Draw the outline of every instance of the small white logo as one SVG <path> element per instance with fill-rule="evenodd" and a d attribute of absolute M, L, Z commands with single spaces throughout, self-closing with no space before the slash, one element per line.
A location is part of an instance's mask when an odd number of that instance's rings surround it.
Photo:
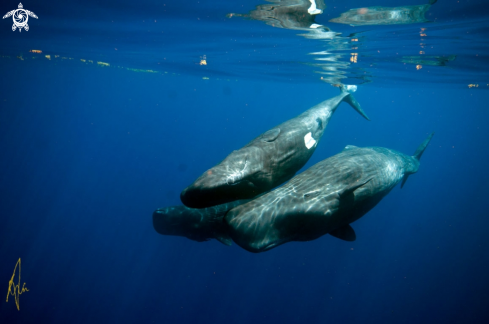
<path fill-rule="evenodd" d="M 13 16 L 13 20 L 14 24 L 12 26 L 12 30 L 14 31 L 18 28 L 20 33 L 22 29 L 23 27 L 27 32 L 29 29 L 29 27 L 27 23 L 28 19 L 28 16 L 30 16 L 37 19 L 38 18 L 33 12 L 26 10 L 23 9 L 23 7 L 22 3 L 19 3 L 18 8 L 9 12 L 3 16 L 3 19 Z"/>

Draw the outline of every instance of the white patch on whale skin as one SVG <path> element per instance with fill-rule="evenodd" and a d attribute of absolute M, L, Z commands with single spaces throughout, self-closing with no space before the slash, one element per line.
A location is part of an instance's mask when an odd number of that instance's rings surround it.
<path fill-rule="evenodd" d="M 357 86 L 355 85 L 346 85 L 344 86 L 346 90 L 350 93 L 356 92 L 357 88 Z"/>
<path fill-rule="evenodd" d="M 312 133 L 310 132 L 304 136 L 305 146 L 308 148 L 306 149 L 310 149 L 316 144 L 316 140 L 312 137 Z"/>
<path fill-rule="evenodd" d="M 311 5 L 308 9 L 308 13 L 311 15 L 321 14 L 323 12 L 322 10 L 317 8 L 315 0 L 310 0 L 308 1 L 312 4 Z"/>
<path fill-rule="evenodd" d="M 310 26 L 311 29 L 315 29 L 321 27 L 322 27 L 322 25 L 316 24 L 315 23 Z"/>

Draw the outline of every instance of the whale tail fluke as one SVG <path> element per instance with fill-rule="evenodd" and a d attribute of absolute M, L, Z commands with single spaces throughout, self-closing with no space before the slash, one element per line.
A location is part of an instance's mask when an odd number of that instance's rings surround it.
<path fill-rule="evenodd" d="M 414 158 L 419 161 L 421 157 L 432 138 L 434 134 L 434 132 L 432 132 L 418 147 L 414 154 L 413 153 L 413 158 Z M 402 181 L 401 186 L 402 189 L 407 180 L 410 174 L 405 174 Z"/>
<path fill-rule="evenodd" d="M 355 85 L 340 85 L 341 92 L 343 93 L 347 93 L 349 94 L 345 96 L 343 100 L 344 101 L 349 104 L 361 115 L 365 118 L 365 119 L 370 120 L 369 118 L 363 110 L 357 100 L 353 97 L 352 93 L 353 93 L 357 90 L 357 86 Z"/>
<path fill-rule="evenodd" d="M 422 155 L 432 138 L 434 134 L 434 132 L 432 132 L 423 142 L 417 149 L 413 156 L 415 158 L 419 161 Z"/>

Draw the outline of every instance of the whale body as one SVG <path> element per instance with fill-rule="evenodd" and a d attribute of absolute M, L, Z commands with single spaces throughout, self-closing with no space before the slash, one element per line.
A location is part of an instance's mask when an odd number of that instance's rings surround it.
<path fill-rule="evenodd" d="M 402 187 L 410 174 L 417 172 L 420 158 L 434 133 L 432 133 L 418 148 L 412 157 L 387 148 L 375 147 L 361 148 L 349 145 L 340 153 L 318 163 L 294 178 L 281 187 L 232 209 L 225 215 L 224 220 L 228 227 L 228 235 L 241 247 L 252 252 L 263 252 L 290 241 L 307 241 L 316 239 L 328 233 L 343 240 L 354 241 L 356 236 L 350 224 L 364 215 L 377 204 L 402 180 Z"/>
<path fill-rule="evenodd" d="M 333 98 L 326 100 L 304 112 L 300 115 L 281 124 L 260 135 L 242 148 L 231 153 L 220 163 L 205 172 L 193 183 L 182 191 L 180 197 L 183 204 L 192 208 L 204 208 L 242 199 L 249 199 L 270 190 L 292 178 L 298 170 L 302 168 L 313 154 L 320 140 L 329 121 L 339 104 L 343 101 L 348 103 L 367 120 L 369 119 L 351 93 L 356 91 L 356 86 L 341 86 L 341 93 Z"/>
<path fill-rule="evenodd" d="M 383 7 L 377 6 L 373 7 L 355 8 L 343 13 L 339 17 L 329 20 L 330 22 L 346 24 L 350 24 L 352 26 L 377 25 L 407 24 L 429 22 L 425 17 L 426 12 L 430 9 L 431 5 L 435 4 L 438 0 L 430 0 L 429 4 L 394 7 Z"/>
<path fill-rule="evenodd" d="M 309 26 L 318 25 L 315 21 L 315 15 L 321 14 L 326 7 L 323 0 L 296 0 L 294 1 L 279 1 L 272 4 L 267 4 L 257 5 L 255 9 L 250 11 L 249 14 L 244 14 L 230 13 L 226 15 L 229 19 L 233 16 L 262 21 L 271 26 L 280 28 L 295 29 L 313 28 Z"/>

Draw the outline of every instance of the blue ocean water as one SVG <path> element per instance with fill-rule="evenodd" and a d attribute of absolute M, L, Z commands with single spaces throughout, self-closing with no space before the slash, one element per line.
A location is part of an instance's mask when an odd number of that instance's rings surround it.
<path fill-rule="evenodd" d="M 0 293 L 7 295 L 16 262 L 21 258 L 21 278 L 16 271 L 15 282 L 29 289 L 19 296 L 19 311 L 13 296 L 0 300 L 0 323 L 443 323 L 487 323 L 489 319 L 489 241 L 487 234 L 489 137 L 488 10 L 485 1 L 438 0 L 425 14 L 427 21 L 402 24 L 352 26 L 328 21 L 354 8 L 414 6 L 428 4 L 420 0 L 327 1 L 314 23 L 328 27 L 319 34 L 308 27 L 294 27 L 277 18 L 264 20 L 241 17 L 261 5 L 287 6 L 302 2 L 292 1 L 102 1 L 25 1 L 22 6 L 39 16 L 28 18 L 29 30 L 12 31 L 12 17 L 0 21 Z M 411 176 L 402 190 L 397 186 L 378 206 L 352 225 L 357 235 L 356 242 L 346 242 L 328 235 L 309 242 L 291 242 L 257 255 L 235 245 L 228 247 L 215 240 L 198 243 L 183 237 L 159 235 L 152 227 L 152 212 L 157 208 L 181 204 L 178 194 L 202 173 L 263 132 L 338 94 L 337 83 L 359 85 L 355 97 L 372 120 L 366 121 L 345 103 L 339 105 L 316 151 L 303 170 L 341 151 L 346 145 L 387 147 L 410 155 L 431 131 L 436 133 L 421 160 L 420 170 Z M 0 6 L 4 14 L 19 7 L 17 2 L 5 1 Z"/>

